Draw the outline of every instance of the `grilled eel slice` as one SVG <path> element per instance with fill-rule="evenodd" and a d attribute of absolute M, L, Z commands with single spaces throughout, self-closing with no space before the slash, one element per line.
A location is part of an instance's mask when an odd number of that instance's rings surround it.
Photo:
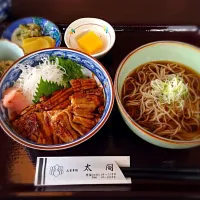
<path fill-rule="evenodd" d="M 66 142 L 70 142 L 85 134 L 91 130 L 99 120 L 104 110 L 104 106 L 103 89 L 97 87 L 96 81 L 93 79 L 80 79 L 72 81 L 71 80 L 72 88 L 60 90 L 53 93 L 50 98 L 46 97 L 41 98 L 40 103 L 30 106 L 22 112 L 20 117 L 13 122 L 14 127 L 22 136 L 40 144 L 58 144 Z"/>
<path fill-rule="evenodd" d="M 70 104 L 69 97 L 70 96 L 73 94 L 73 89 L 71 88 L 67 89 L 64 89 L 57 91 L 56 92 L 52 94 L 50 98 L 46 98 L 42 99 L 41 103 L 35 104 L 30 106 L 26 108 L 21 112 L 21 116 L 35 112 L 53 110 L 59 109 L 63 109 L 67 107 Z"/>
<path fill-rule="evenodd" d="M 97 84 L 95 79 L 93 78 L 89 78 L 87 79 L 76 79 L 70 80 L 70 83 L 74 91 L 75 92 L 79 92 L 77 91 L 92 89 L 97 88 Z"/>
<path fill-rule="evenodd" d="M 73 129 L 69 121 L 69 118 L 65 110 L 54 110 L 52 111 L 35 112 L 28 115 L 25 115 L 14 121 L 13 124 L 14 128 L 24 137 L 29 139 L 39 144 L 56 144 L 60 143 L 59 138 L 63 143 L 70 142 L 80 137 L 80 135 L 77 131 Z"/>

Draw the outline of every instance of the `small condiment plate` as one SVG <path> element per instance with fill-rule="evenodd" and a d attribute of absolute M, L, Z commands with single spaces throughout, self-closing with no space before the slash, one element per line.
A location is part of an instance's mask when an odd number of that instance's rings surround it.
<path fill-rule="evenodd" d="M 76 49 L 77 50 L 82 51 L 78 45 L 77 43 L 77 39 L 89 31 L 92 31 L 98 36 L 102 39 L 104 45 L 104 49 L 100 52 L 92 55 L 90 55 L 96 58 L 99 58 L 105 55 L 113 46 L 115 42 L 115 38 L 116 38 L 114 29 L 113 28 L 110 24 L 103 20 L 95 18 L 81 18 L 71 23 L 68 27 L 65 32 L 64 39 L 65 43 L 68 48 Z"/>
<path fill-rule="evenodd" d="M 18 31 L 18 28 L 20 24 L 29 24 L 33 23 L 36 24 L 41 27 L 43 36 L 48 36 L 52 37 L 55 41 L 55 47 L 59 47 L 61 43 L 62 39 L 62 37 L 58 27 L 52 22 L 44 18 L 40 17 L 27 17 L 25 18 L 19 19 L 11 23 L 3 32 L 1 37 L 4 39 L 6 39 L 12 41 L 12 42 L 17 44 L 20 46 L 21 46 L 21 42 L 17 39 L 16 35 Z"/>

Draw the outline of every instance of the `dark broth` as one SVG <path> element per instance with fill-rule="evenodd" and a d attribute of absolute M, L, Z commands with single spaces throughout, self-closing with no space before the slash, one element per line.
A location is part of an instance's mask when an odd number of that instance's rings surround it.
<path fill-rule="evenodd" d="M 197 137 L 200 139 L 200 123 L 197 122 L 199 118 L 199 114 L 195 114 L 200 110 L 199 102 L 200 90 L 200 74 L 189 67 L 179 63 L 168 61 L 153 61 L 151 62 L 145 63 L 139 66 L 131 72 L 126 78 L 123 84 L 121 95 L 121 100 L 123 105 L 127 112 L 136 122 L 149 131 L 152 132 L 159 130 L 158 135 L 166 137 L 171 139 L 178 139 L 191 140 Z M 182 110 L 178 110 L 174 103 L 172 104 L 162 104 L 162 109 L 159 107 L 160 103 L 157 103 L 151 95 L 146 98 L 142 95 L 147 92 L 148 96 L 151 89 L 151 80 L 155 80 L 158 74 L 159 78 L 163 72 L 165 76 L 166 75 L 174 74 L 178 74 L 182 77 L 184 81 L 188 86 L 189 96 L 186 97 L 184 101 L 184 105 Z M 178 127 L 178 123 L 181 127 L 181 128 L 175 138 L 173 138 L 173 133 L 169 134 L 163 135 L 165 130 L 164 126 L 168 127 L 167 131 L 173 132 Z M 158 121 L 158 113 L 162 113 L 160 116 L 167 115 Z M 189 132 L 193 132 L 197 136 L 191 136 Z M 192 122 L 194 117 L 197 123 Z M 187 130 L 187 126 L 189 127 L 190 131 Z M 160 123 L 165 125 L 161 126 L 160 127 Z M 177 120 L 173 120 L 174 117 Z M 169 128 L 170 125 L 173 128 Z M 131 80 L 127 78 L 132 78 Z M 168 113 L 169 115 L 165 114 Z M 184 120 L 184 126 L 183 123 Z"/>
<path fill-rule="evenodd" d="M 136 68 L 132 71 L 131 71 L 127 77 L 132 77 L 137 80 L 136 71 L 137 70 L 141 70 L 139 69 L 143 67 L 143 66 L 148 64 L 149 63 L 153 63 L 167 65 L 165 64 L 172 63 L 177 64 L 181 67 L 184 68 L 187 74 L 194 74 L 199 80 L 200 82 L 200 73 L 199 73 L 187 66 L 177 62 L 167 61 L 150 61 L 152 62 L 148 62 L 141 65 Z M 127 89 L 127 95 L 132 89 L 131 87 Z M 123 97 L 123 90 L 121 93 L 121 97 Z"/>

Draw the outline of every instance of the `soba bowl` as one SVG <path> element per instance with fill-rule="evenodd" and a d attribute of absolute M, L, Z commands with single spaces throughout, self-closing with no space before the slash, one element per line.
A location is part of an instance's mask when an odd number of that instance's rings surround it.
<path fill-rule="evenodd" d="M 50 145 L 44 145 L 38 144 L 26 139 L 16 132 L 12 127 L 8 117 L 7 109 L 2 106 L 2 100 L 0 106 L 0 125 L 7 135 L 17 142 L 21 144 L 30 148 L 42 150 L 58 150 L 70 148 L 80 144 L 95 135 L 101 128 L 107 120 L 111 112 L 113 105 L 114 101 L 113 86 L 110 76 L 104 66 L 97 61 L 93 58 L 83 53 L 74 50 L 63 48 L 51 48 L 53 49 L 40 50 L 23 57 L 14 63 L 14 65 L 9 68 L 5 74 L 4 74 L 0 83 L 0 99 L 2 99 L 3 92 L 8 88 L 11 87 L 18 78 L 21 72 L 18 67 L 21 64 L 26 65 L 29 67 L 33 67 L 38 66 L 41 60 L 50 56 L 57 56 L 67 58 L 83 66 L 83 74 L 86 72 L 91 74 L 91 76 L 96 78 L 98 83 L 103 87 L 104 97 L 104 105 L 105 107 L 102 115 L 100 119 L 94 127 L 88 132 L 83 136 L 77 139 L 72 142 L 62 144 Z"/>
<path fill-rule="evenodd" d="M 118 106 L 123 119 L 129 128 L 137 135 L 141 138 L 150 143 L 160 147 L 176 149 L 183 149 L 193 147 L 200 145 L 200 140 L 185 141 L 181 140 L 168 139 L 164 137 L 159 136 L 148 131 L 141 126 L 135 121 L 131 117 L 127 112 L 124 107 L 121 100 L 122 96 L 122 90 L 123 84 L 127 76 L 135 69 L 139 66 L 145 63 L 153 61 L 170 61 L 179 63 L 189 67 L 195 71 L 196 73 L 200 74 L 200 49 L 194 46 L 185 43 L 173 41 L 160 41 L 146 44 L 138 48 L 127 55 L 120 64 L 116 73 L 114 84 L 115 95 Z"/>

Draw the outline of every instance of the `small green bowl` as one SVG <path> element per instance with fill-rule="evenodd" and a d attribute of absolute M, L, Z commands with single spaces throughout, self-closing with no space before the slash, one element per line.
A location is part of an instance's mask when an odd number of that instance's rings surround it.
<path fill-rule="evenodd" d="M 132 131 L 137 135 L 148 142 L 158 146 L 166 148 L 179 149 L 184 149 L 189 148 L 200 145 L 200 140 L 187 141 L 183 141 L 168 139 L 154 134 L 146 130 L 134 121 L 128 114 L 122 104 L 121 99 L 121 95 L 122 87 L 126 77 L 136 68 L 141 65 L 148 62 L 155 61 L 171 61 L 181 63 L 189 67 L 195 71 L 200 74 L 200 49 L 194 46 L 185 43 L 173 41 L 156 41 L 158 42 L 149 43 L 142 46 L 133 51 L 125 57 L 119 66 L 115 76 L 114 86 L 115 94 L 119 110 L 125 122 Z"/>
<path fill-rule="evenodd" d="M 4 61 L 8 60 L 15 61 L 21 57 L 25 56 L 24 55 L 23 49 L 21 48 L 17 45 L 5 39 L 0 39 L 0 61 Z"/>

